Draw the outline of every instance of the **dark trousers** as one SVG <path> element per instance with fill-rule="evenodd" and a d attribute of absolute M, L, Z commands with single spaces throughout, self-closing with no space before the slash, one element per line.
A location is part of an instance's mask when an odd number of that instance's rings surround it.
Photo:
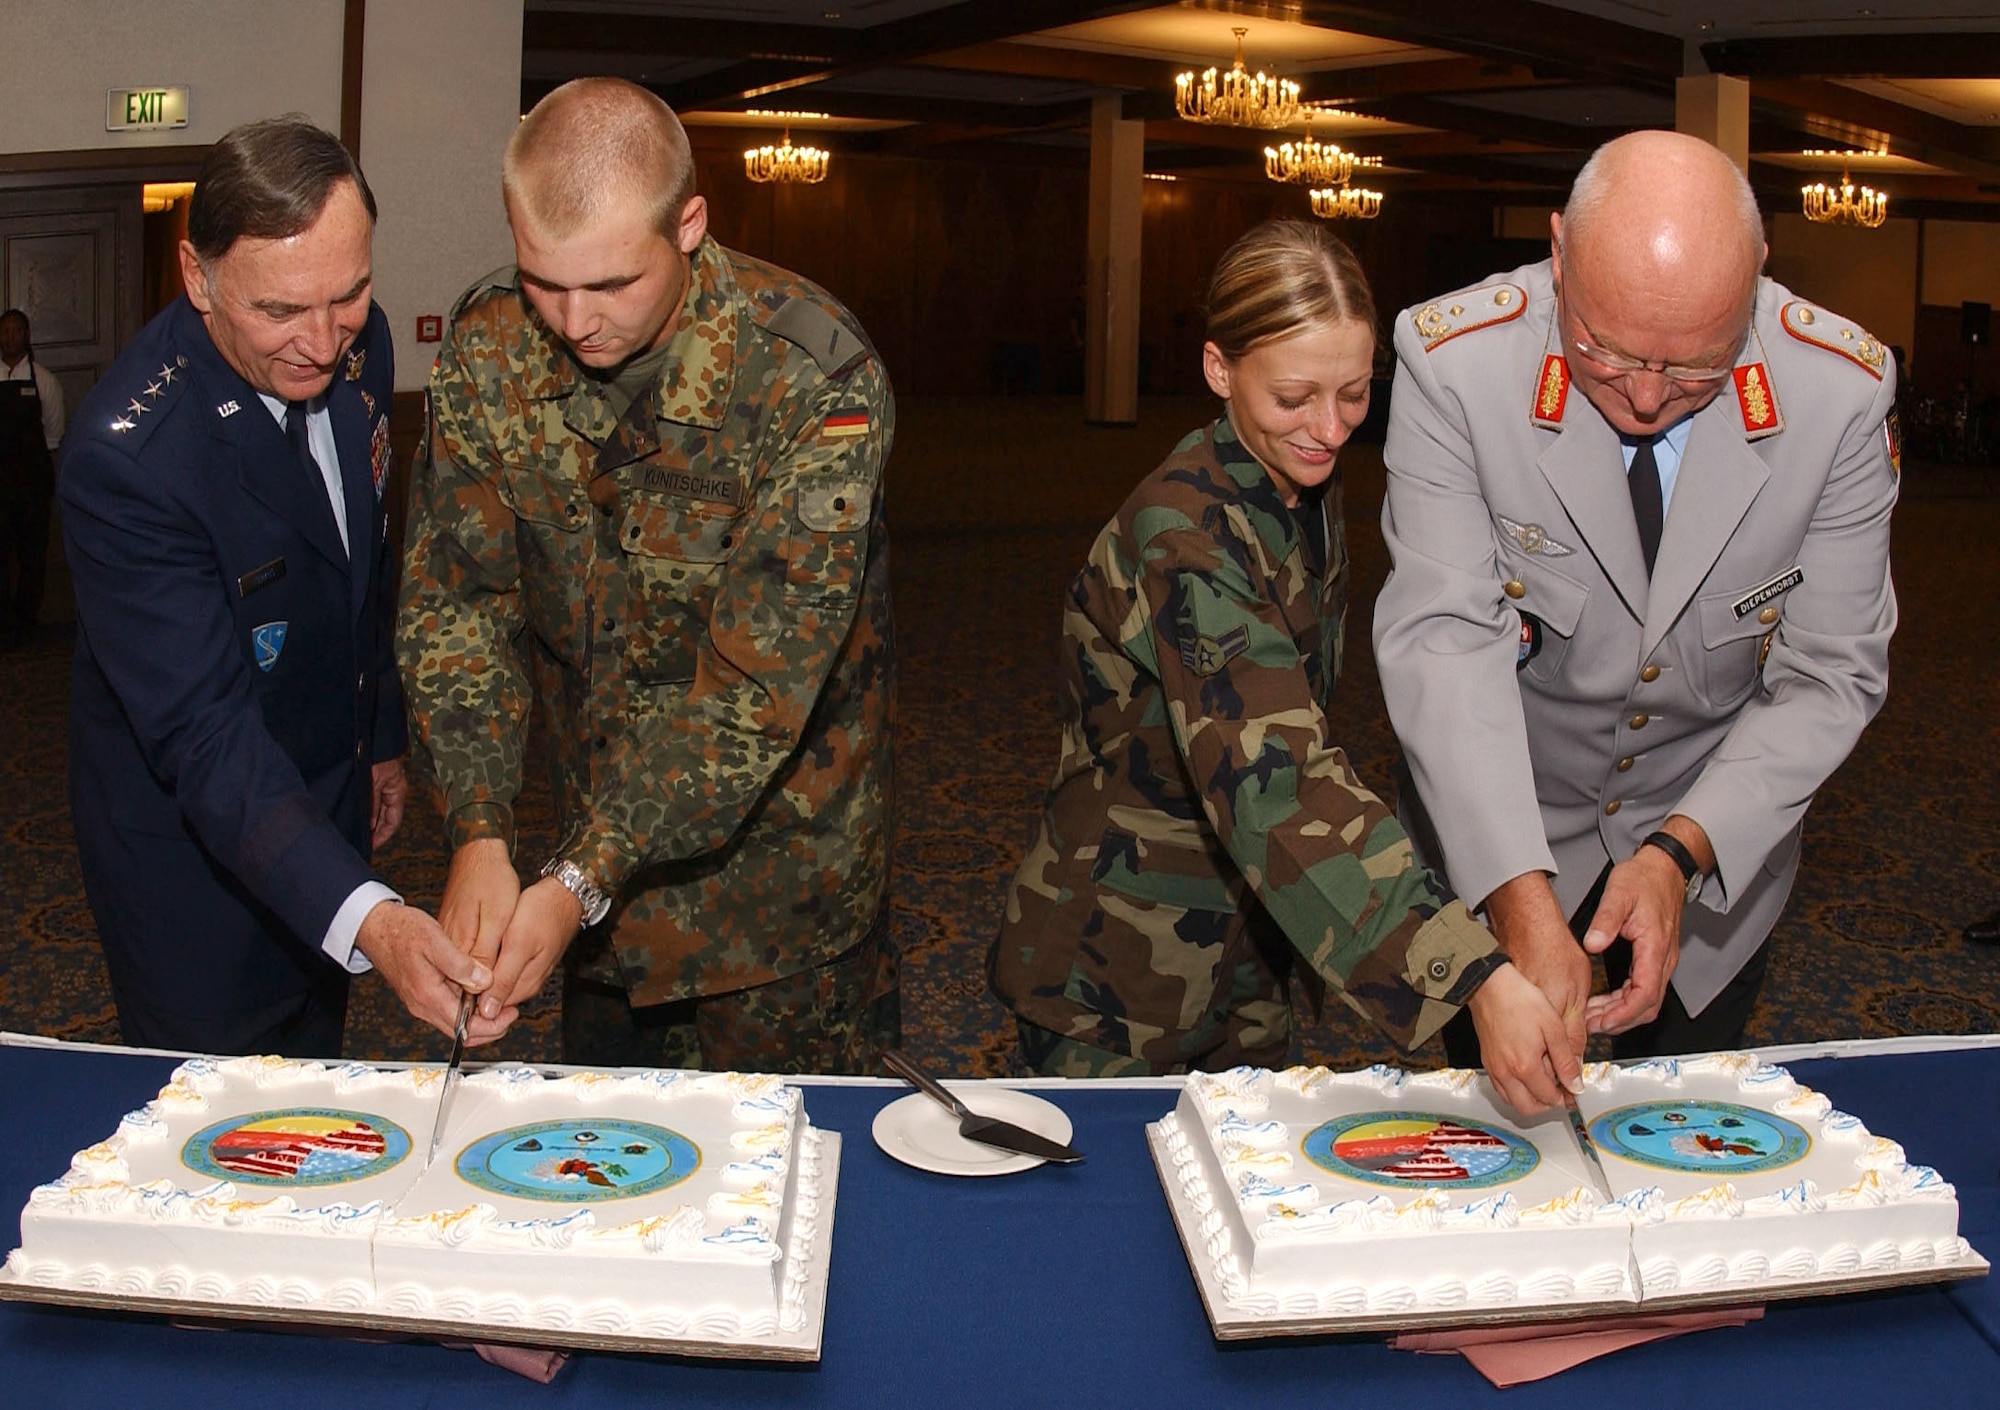
<path fill-rule="evenodd" d="M 1692 1016 L 1670 986 L 1657 1017 L 1651 1022 L 1612 1037 L 1613 1059 L 1631 1059 L 1737 1049 L 1740 1045 L 1767 968 L 1769 945 L 1768 938 L 1708 1006 Z M 1482 1067 L 1479 1042 L 1469 1009 L 1462 1009 L 1442 1029 L 1448 1059 L 1455 1068 Z M 1604 964 L 1610 988 L 1621 987 L 1630 975 L 1632 958 L 1630 943 L 1619 939 L 1604 953 Z M 1580 943 L 1601 898 L 1608 867 L 1573 915 L 1569 925 Z"/>
<path fill-rule="evenodd" d="M 46 578 L 46 561 L 53 493 L 37 482 L 13 487 L 0 501 L 0 638 L 11 637 L 24 643 L 32 639 L 39 619 Z"/>
<path fill-rule="evenodd" d="M 562 1052 L 565 1063 L 603 1067 L 669 1068 L 792 1074 L 817 1073 L 871 1074 L 881 1050 L 900 1044 L 899 953 L 887 933 L 886 910 L 867 936 L 855 946 L 818 966 L 747 989 L 634 1007 L 623 988 L 579 972 L 580 964 L 565 964 L 563 980 Z"/>
<path fill-rule="evenodd" d="M 276 1055 L 297 1058 L 336 1058 L 341 1055 L 349 983 L 344 973 L 321 978 L 283 1006 L 251 1017 L 221 1018 L 172 1014 L 151 1006 L 114 983 L 113 990 L 122 1042 L 128 1045 L 215 1054 Z"/>

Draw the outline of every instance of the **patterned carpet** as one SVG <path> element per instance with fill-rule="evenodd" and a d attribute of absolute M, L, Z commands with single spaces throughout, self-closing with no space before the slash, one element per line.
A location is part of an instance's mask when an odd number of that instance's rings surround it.
<path fill-rule="evenodd" d="M 898 829 L 891 920 L 904 951 L 907 1046 L 948 1073 L 992 1076 L 1008 1071 L 1012 1024 L 985 988 L 983 954 L 1056 754 L 1054 667 L 1059 596 L 1101 522 L 1182 433 L 1213 415 L 1212 403 L 1187 398 L 1144 402 L 1138 428 L 1084 428 L 1072 399 L 993 398 L 905 401 L 888 481 L 901 664 Z M 2000 1030 L 2000 950 L 1965 945 L 1959 926 L 2000 906 L 2000 730 L 1988 695 L 2000 660 L 2000 478 L 1988 472 L 1909 465 L 1894 535 L 1901 612 L 1888 705 L 1809 814 L 1800 883 L 1775 936 L 1775 960 L 1750 1036 L 1763 1043 Z M 0 658 L 0 909 L 0 1027 L 87 1041 L 116 1041 L 116 1026 L 75 861 L 63 783 L 68 631 L 56 626 L 37 649 Z M 1367 646 L 1367 609 L 1387 567 L 1377 524 L 1382 470 L 1372 446 L 1346 452 L 1347 511 L 1357 577 L 1339 733 L 1363 778 L 1382 785 L 1394 754 Z M 357 983 L 346 1040 L 351 1055 L 384 1058 L 442 1057 L 446 1041 L 411 1022 L 380 980 Z M 434 907 L 445 864 L 436 818 L 420 806 L 381 862 L 412 901 Z M 1318 1023 L 1302 1023 L 1302 1056 L 1347 1067 L 1394 1056 L 1385 1042 L 1338 1004 Z M 556 1057 L 556 1004 L 546 995 L 488 1056 L 546 1060 Z M 545 788 L 532 787 L 522 806 L 523 857 L 545 856 L 553 831 Z M 56 582 L 49 616 L 63 612 L 66 583 Z"/>

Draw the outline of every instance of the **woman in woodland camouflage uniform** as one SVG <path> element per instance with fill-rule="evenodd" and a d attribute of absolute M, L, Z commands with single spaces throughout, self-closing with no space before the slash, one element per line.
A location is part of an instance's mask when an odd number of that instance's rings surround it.
<path fill-rule="evenodd" d="M 1209 289 L 1204 371 L 1226 414 L 1185 438 L 1103 529 L 1067 596 L 1061 673 L 1066 716 L 1062 753 L 1037 834 L 1010 888 L 1004 924 L 988 958 L 994 988 L 1016 1013 L 1026 1065 L 1045 1073 L 1093 1077 L 1284 1063 L 1291 1043 L 1290 980 L 1295 972 L 1316 1002 L 1328 985 L 1406 1049 L 1419 1045 L 1469 1003 L 1500 1093 L 1524 1112 L 1555 1104 L 1580 1083 L 1558 1014 L 1510 964 L 1482 925 L 1417 865 L 1394 813 L 1360 783 L 1330 736 L 1349 579 L 1336 455 L 1367 412 L 1376 333 L 1373 299 L 1352 252 L 1317 225 L 1275 220 L 1249 231 L 1220 259 Z"/>

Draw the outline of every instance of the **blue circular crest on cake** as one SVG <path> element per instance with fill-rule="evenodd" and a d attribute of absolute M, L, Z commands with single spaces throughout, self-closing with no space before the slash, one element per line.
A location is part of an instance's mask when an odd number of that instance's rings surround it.
<path fill-rule="evenodd" d="M 335 1185 L 360 1181 L 385 1172 L 407 1158 L 413 1143 L 404 1128 L 378 1115 L 331 1108 L 290 1108 L 234 1116 L 201 1129 L 184 1142 L 181 1162 L 196 1173 L 244 1184 L 293 1188 Z"/>
<path fill-rule="evenodd" d="M 660 1126 L 617 1118 L 598 1120 L 571 1118 L 518 1126 L 493 1133 L 467 1146 L 453 1165 L 459 1178 L 487 1193 L 541 1201 L 579 1203 L 639 1197 L 668 1188 L 690 1177 L 701 1164 L 701 1152 L 688 1138 Z"/>
<path fill-rule="evenodd" d="M 1811 1149 L 1811 1137 L 1802 1127 L 1780 1116 L 1733 1103 L 1707 1100 L 1655 1101 L 1622 1107 L 1600 1115 L 1590 1126 L 1590 1135 L 1603 1151 L 1643 1166 L 1671 1172 L 1705 1175 L 1748 1175 L 1780 1169 L 1802 1160 Z"/>
<path fill-rule="evenodd" d="M 1331 1173 L 1372 1185 L 1476 1189 L 1511 1183 L 1527 1176 L 1539 1163 L 1539 1153 L 1532 1144 L 1510 1132 L 1453 1117 L 1417 1112 L 1378 1111 L 1345 1115 L 1323 1123 L 1305 1137 L 1301 1150 L 1314 1164 Z"/>

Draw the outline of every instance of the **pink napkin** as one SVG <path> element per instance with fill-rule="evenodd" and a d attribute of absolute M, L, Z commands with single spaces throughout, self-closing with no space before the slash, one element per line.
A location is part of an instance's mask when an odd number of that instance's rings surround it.
<path fill-rule="evenodd" d="M 562 1350 L 459 1341 L 445 1341 L 440 1344 L 452 1349 L 469 1349 L 490 1364 L 545 1385 L 551 1382 L 570 1359 L 570 1353 Z"/>
<path fill-rule="evenodd" d="M 1764 1316 L 1762 1305 L 1675 1313 L 1649 1313 L 1561 1322 L 1398 1334 L 1389 1344 L 1395 1349 L 1432 1354 L 1462 1354 L 1482 1375 L 1501 1388 L 1549 1377 L 1592 1359 L 1632 1346 L 1711 1328 L 1741 1326 Z"/>

